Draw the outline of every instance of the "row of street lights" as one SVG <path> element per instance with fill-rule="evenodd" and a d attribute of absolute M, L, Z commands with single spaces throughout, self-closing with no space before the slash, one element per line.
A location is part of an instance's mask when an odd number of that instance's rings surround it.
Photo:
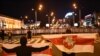
<path fill-rule="evenodd" d="M 35 26 L 36 28 L 37 18 L 37 12 L 39 9 L 40 12 L 43 8 L 43 6 L 44 5 L 40 4 L 39 5 L 38 10 L 33 9 L 35 8 L 30 9 L 33 11 L 35 11 Z M 26 14 L 23 18 L 22 16 L 20 17 L 22 20 L 22 25 L 24 22 L 24 20 L 29 18 L 28 14 L 27 16 Z M 22 26 L 23 28 L 23 25 Z"/>
<path fill-rule="evenodd" d="M 36 10 L 33 8 L 30 10 L 35 12 L 34 15 L 35 15 L 35 24 L 37 22 L 37 19 L 38 19 L 37 11 L 41 11 L 43 9 L 43 5 L 42 4 L 39 4 L 38 10 Z M 55 18 L 53 10 L 50 14 L 46 14 L 47 17 L 48 17 L 48 22 L 50 24 L 51 19 Z M 24 23 L 24 20 L 29 18 L 29 16 L 26 15 L 23 17 L 22 16 L 20 17 Z M 24 19 L 23 19 L 24 18 Z"/>
<path fill-rule="evenodd" d="M 37 11 L 39 10 L 40 12 L 43 8 L 43 5 L 41 4 L 40 3 L 38 10 L 33 9 L 32 7 L 32 11 L 35 11 L 35 24 L 37 21 Z"/>
<path fill-rule="evenodd" d="M 35 10 L 34 8 L 31 9 L 32 11 L 35 11 L 35 22 L 37 22 L 37 12 L 39 10 L 40 12 L 43 9 L 43 5 L 42 4 L 40 4 L 38 10 Z M 24 21 L 24 19 L 28 19 L 29 17 L 26 15 L 23 17 L 22 16 L 20 17 L 22 19 L 22 21 Z M 23 19 L 23 18 L 25 18 Z"/>
<path fill-rule="evenodd" d="M 39 4 L 38 10 L 36 10 L 34 8 L 31 9 L 32 11 L 35 11 L 35 24 L 37 22 L 37 17 L 38 15 L 37 15 L 37 12 L 39 10 L 40 12 L 43 9 L 43 5 L 42 4 Z M 52 19 L 56 17 L 54 16 L 54 12 L 51 12 L 50 15 L 48 14 L 45 15 L 48 17 L 48 22 L 50 24 L 50 21 L 52 16 Z M 73 3 L 73 6 L 76 11 L 77 7 L 76 3 Z M 81 10 L 79 10 L 79 19 L 81 19 Z M 75 15 L 73 16 L 73 23 L 75 23 Z M 27 15 L 26 16 L 24 16 L 25 19 L 28 19 L 28 16 Z M 23 18 L 22 20 L 24 20 Z M 75 13 L 74 13 L 75 14 Z M 22 17 L 22 16 L 21 16 Z"/>

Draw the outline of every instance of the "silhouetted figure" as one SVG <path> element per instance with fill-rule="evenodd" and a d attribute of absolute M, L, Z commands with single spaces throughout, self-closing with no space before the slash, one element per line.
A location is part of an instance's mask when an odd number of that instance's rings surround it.
<path fill-rule="evenodd" d="M 27 36 L 29 40 L 30 39 L 32 38 L 32 33 L 29 29 L 27 32 Z"/>
<path fill-rule="evenodd" d="M 75 53 L 67 53 L 63 52 L 62 55 L 65 56 L 75 56 Z"/>
<path fill-rule="evenodd" d="M 98 31 L 98 35 L 100 36 L 100 28 Z"/>
<path fill-rule="evenodd" d="M 70 34 L 71 32 L 70 28 L 69 30 L 68 28 L 66 31 L 67 34 Z"/>
<path fill-rule="evenodd" d="M 8 33 L 8 40 L 11 41 L 12 41 L 12 32 L 10 30 Z"/>
<path fill-rule="evenodd" d="M 1 30 L 1 36 L 2 42 L 4 39 L 5 34 L 4 30 Z"/>
<path fill-rule="evenodd" d="M 48 48 L 50 46 L 47 46 L 39 48 L 35 48 L 30 46 L 26 46 L 27 42 L 27 39 L 24 37 L 23 36 L 20 40 L 20 42 L 21 46 L 18 46 L 14 48 L 10 49 L 8 49 L 4 47 L 2 47 L 3 50 L 8 53 L 12 53 L 12 52 L 16 53 L 17 56 L 31 56 L 32 52 L 37 52 L 42 51 Z"/>
<path fill-rule="evenodd" d="M 1 29 L 0 31 L 0 41 L 1 39 Z"/>

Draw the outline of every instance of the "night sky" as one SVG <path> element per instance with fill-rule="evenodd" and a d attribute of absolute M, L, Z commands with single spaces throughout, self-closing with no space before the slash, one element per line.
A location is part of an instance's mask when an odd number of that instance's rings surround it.
<path fill-rule="evenodd" d="M 60 19 L 63 18 L 64 18 L 65 14 L 68 12 L 73 11 L 78 12 L 79 9 L 81 9 L 82 13 L 82 18 L 84 18 L 84 16 L 91 13 L 95 11 L 98 12 L 100 12 L 100 1 L 98 0 L 0 0 L 0 14 L 6 15 L 12 17 L 20 19 L 20 16 L 23 16 L 28 15 L 29 17 L 29 19 L 34 19 L 34 11 L 31 11 L 31 10 L 33 7 L 36 11 L 38 6 L 36 6 L 40 4 L 38 3 L 42 3 L 44 7 L 42 11 L 38 11 L 38 20 L 41 20 L 44 21 L 42 20 L 48 18 L 44 15 L 49 14 L 51 13 L 49 12 L 53 11 L 55 14 L 56 18 Z M 78 7 L 76 10 L 72 7 L 72 3 L 75 2 L 76 2 Z"/>

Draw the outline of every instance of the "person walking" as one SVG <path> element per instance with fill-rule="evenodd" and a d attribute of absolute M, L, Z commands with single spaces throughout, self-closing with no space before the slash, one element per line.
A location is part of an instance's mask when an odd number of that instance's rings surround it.
<path fill-rule="evenodd" d="M 48 48 L 49 46 L 42 47 L 40 48 L 36 48 L 29 46 L 25 45 L 27 44 L 27 40 L 26 37 L 21 37 L 20 42 L 21 46 L 18 46 L 14 48 L 10 49 L 8 49 L 2 46 L 2 48 L 5 52 L 10 53 L 14 53 L 12 52 L 16 53 L 16 56 L 32 56 L 32 52 L 39 52 L 44 50 Z"/>

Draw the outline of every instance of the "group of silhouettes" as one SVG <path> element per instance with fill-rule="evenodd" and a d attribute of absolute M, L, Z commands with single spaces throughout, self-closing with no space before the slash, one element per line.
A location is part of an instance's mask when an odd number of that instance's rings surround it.
<path fill-rule="evenodd" d="M 12 41 L 12 38 L 13 34 L 11 30 L 9 30 L 9 31 L 5 33 L 5 30 L 1 29 L 0 32 L 0 38 L 3 42 L 5 40 L 5 36 L 9 38 L 7 39 L 10 41 Z M 31 39 L 32 38 L 32 34 L 31 30 L 27 30 L 27 33 L 26 34 L 28 39 Z"/>

